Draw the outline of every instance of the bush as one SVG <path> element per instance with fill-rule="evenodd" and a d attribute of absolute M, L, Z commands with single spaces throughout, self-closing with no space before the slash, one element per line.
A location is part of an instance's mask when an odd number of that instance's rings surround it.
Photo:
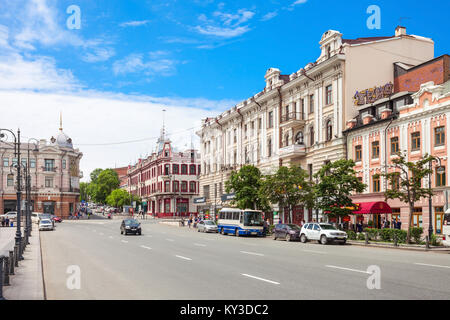
<path fill-rule="evenodd" d="M 435 234 L 432 234 L 431 241 L 431 245 L 436 246 L 440 246 L 441 244 L 440 240 L 439 240 Z"/>
<path fill-rule="evenodd" d="M 356 240 L 357 236 L 355 232 L 350 230 L 348 232 L 347 230 L 348 239 L 351 240 Z"/>
<path fill-rule="evenodd" d="M 377 240 L 379 235 L 381 232 L 381 230 L 377 229 L 369 228 L 365 228 L 364 231 L 365 232 L 368 234 L 369 238 L 369 240 L 375 241 Z"/>
<path fill-rule="evenodd" d="M 383 229 L 381 230 L 380 231 L 380 236 L 383 241 L 390 242 L 392 240 L 393 240 L 394 233 L 394 229 Z"/>
<path fill-rule="evenodd" d="M 363 233 L 358 233 L 357 236 L 357 240 L 365 240 L 365 234 Z"/>
<path fill-rule="evenodd" d="M 421 242 L 421 237 L 423 233 L 423 228 L 419 227 L 412 227 L 411 229 L 410 227 L 411 236 L 416 244 L 420 244 Z"/>
<path fill-rule="evenodd" d="M 392 238 L 393 241 L 394 239 L 394 235 L 396 235 L 398 244 L 399 243 L 406 243 L 407 231 L 403 230 L 395 229 L 393 229 Z"/>

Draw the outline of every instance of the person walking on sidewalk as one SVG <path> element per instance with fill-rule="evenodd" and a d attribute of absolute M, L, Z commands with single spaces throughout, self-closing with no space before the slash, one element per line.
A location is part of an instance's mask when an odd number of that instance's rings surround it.
<path fill-rule="evenodd" d="M 188 224 L 189 229 L 190 229 L 192 222 L 192 217 L 189 217 Z"/>

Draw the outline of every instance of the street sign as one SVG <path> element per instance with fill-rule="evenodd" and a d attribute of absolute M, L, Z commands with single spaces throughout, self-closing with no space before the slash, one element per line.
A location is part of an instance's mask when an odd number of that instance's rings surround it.
<path fill-rule="evenodd" d="M 201 204 L 206 203 L 206 197 L 203 197 L 199 198 L 194 198 L 194 204 Z"/>
<path fill-rule="evenodd" d="M 233 194 L 225 194 L 221 196 L 221 200 L 224 202 L 229 201 L 235 199 L 235 193 L 231 193 Z"/>

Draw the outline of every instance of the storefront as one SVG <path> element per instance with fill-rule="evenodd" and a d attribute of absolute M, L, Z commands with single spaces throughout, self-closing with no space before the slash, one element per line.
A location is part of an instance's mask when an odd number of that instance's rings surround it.
<path fill-rule="evenodd" d="M 378 229 L 383 227 L 382 222 L 384 219 L 390 222 L 390 216 L 387 215 L 392 215 L 392 210 L 390 206 L 385 202 L 369 202 L 365 203 L 356 203 L 357 208 L 353 212 L 353 224 L 358 224 L 356 223 L 361 222 L 365 227 L 370 226 Z"/>

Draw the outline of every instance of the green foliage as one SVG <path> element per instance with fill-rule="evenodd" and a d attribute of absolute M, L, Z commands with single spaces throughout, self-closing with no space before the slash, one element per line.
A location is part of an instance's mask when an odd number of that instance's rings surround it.
<path fill-rule="evenodd" d="M 368 234 L 369 238 L 369 240 L 376 241 L 377 241 L 381 232 L 381 230 L 372 228 L 366 228 L 365 227 L 364 232 Z"/>
<path fill-rule="evenodd" d="M 365 234 L 363 233 L 358 233 L 357 236 L 357 240 L 365 240 Z"/>
<path fill-rule="evenodd" d="M 235 198 L 231 203 L 241 209 L 256 209 L 266 211 L 269 209 L 269 204 L 267 198 L 260 191 L 262 183 L 262 175 L 259 169 L 254 166 L 248 165 L 249 166 L 244 166 L 238 171 L 232 172 L 230 178 L 225 184 L 226 192 L 230 193 L 235 192 Z"/>
<path fill-rule="evenodd" d="M 126 205 L 130 205 L 132 199 L 127 191 L 122 189 L 116 189 L 111 192 L 111 193 L 106 199 L 107 204 L 113 207 L 120 208 L 121 208 Z"/>
<path fill-rule="evenodd" d="M 389 199 L 398 199 L 403 202 L 408 204 L 410 209 L 408 222 L 411 223 L 412 217 L 412 212 L 414 207 L 414 203 L 422 198 L 424 198 L 432 196 L 432 190 L 423 186 L 423 179 L 433 172 L 429 168 L 430 163 L 436 158 L 427 154 L 419 160 L 415 162 L 409 162 L 406 153 L 399 153 L 392 161 L 392 165 L 389 166 L 392 171 L 375 175 L 375 177 L 380 176 L 386 177 L 389 183 L 389 187 L 385 192 L 386 201 Z M 407 233 L 407 242 L 410 243 L 411 233 L 410 228 Z"/>
<path fill-rule="evenodd" d="M 89 201 L 89 192 L 88 194 L 89 183 L 81 182 L 80 185 L 80 201 Z"/>
<path fill-rule="evenodd" d="M 95 182 L 91 182 L 91 186 L 92 196 L 94 200 L 98 203 L 104 204 L 106 202 L 106 198 L 111 194 L 111 192 L 119 187 L 120 183 L 117 173 L 111 169 L 106 169 L 99 173 L 97 178 L 96 178 Z"/>
<path fill-rule="evenodd" d="M 95 170 L 91 172 L 90 176 L 91 180 L 92 183 L 96 183 L 97 181 L 97 179 L 99 175 L 103 170 L 103 169 L 98 168 L 96 169 Z"/>
<path fill-rule="evenodd" d="M 416 244 L 420 244 L 421 243 L 421 239 L 423 232 L 423 228 L 419 227 L 411 227 L 410 229 L 410 233 Z"/>
<path fill-rule="evenodd" d="M 437 236 L 434 234 L 432 234 L 431 239 L 431 245 L 436 246 L 441 246 L 441 243 Z"/>
<path fill-rule="evenodd" d="M 351 230 L 349 230 L 347 231 L 348 239 L 351 240 L 356 240 L 357 236 L 355 232 Z"/>
<path fill-rule="evenodd" d="M 287 167 L 281 166 L 275 174 L 263 177 L 260 192 L 263 198 L 267 198 L 270 202 L 279 204 L 281 208 L 291 208 L 302 203 L 309 207 L 310 207 L 313 202 L 312 193 L 312 186 L 308 179 L 308 175 L 306 171 L 299 167 Z"/>
<path fill-rule="evenodd" d="M 350 196 L 355 192 L 360 193 L 366 189 L 366 185 L 360 182 L 356 176 L 356 173 L 354 169 L 355 164 L 353 160 L 348 160 L 342 159 L 325 165 L 313 176 L 319 179 L 318 184 L 314 187 L 315 195 L 317 203 L 317 207 L 321 209 L 331 217 L 341 217 L 349 215 L 353 212 L 351 208 L 355 206 Z"/>

